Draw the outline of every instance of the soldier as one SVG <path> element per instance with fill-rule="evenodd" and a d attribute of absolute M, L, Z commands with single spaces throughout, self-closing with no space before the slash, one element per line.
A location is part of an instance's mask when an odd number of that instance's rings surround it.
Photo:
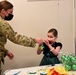
<path fill-rule="evenodd" d="M 42 39 L 40 38 L 36 38 L 28 37 L 23 35 L 23 36 L 14 31 L 12 27 L 10 26 L 8 22 L 5 21 L 9 21 L 12 20 L 13 16 L 13 6 L 10 2 L 6 1 L 1 1 L 0 4 L 0 75 L 1 73 L 1 60 L 4 64 L 4 58 L 6 55 L 11 59 L 13 59 L 14 55 L 6 49 L 5 50 L 5 45 L 7 41 L 7 39 L 8 39 L 14 43 L 17 44 L 30 47 L 35 47 L 37 42 L 39 44 L 42 43 Z"/>

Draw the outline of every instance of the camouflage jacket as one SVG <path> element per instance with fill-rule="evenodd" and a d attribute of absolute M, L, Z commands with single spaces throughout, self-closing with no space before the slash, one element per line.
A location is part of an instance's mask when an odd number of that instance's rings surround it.
<path fill-rule="evenodd" d="M 15 33 L 13 29 L 9 24 L 9 23 L 5 21 L 5 20 L 1 18 L 1 15 L 0 17 L 0 53 L 2 50 L 5 54 L 7 51 L 8 50 L 4 48 L 6 47 L 4 47 L 7 41 L 7 39 L 8 39 L 14 43 L 17 44 L 29 47 L 35 47 L 36 46 L 36 42 L 34 38 L 28 37 L 23 35 L 23 36 L 19 34 L 16 32 Z M 2 56 L 1 52 L 0 55 L 1 56 Z"/>

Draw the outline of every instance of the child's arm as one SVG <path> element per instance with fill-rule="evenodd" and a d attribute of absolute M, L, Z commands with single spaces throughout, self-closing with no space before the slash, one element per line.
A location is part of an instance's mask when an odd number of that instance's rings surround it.
<path fill-rule="evenodd" d="M 61 48 L 60 46 L 57 46 L 56 49 L 53 47 L 52 46 L 46 38 L 44 41 L 44 42 L 50 49 L 51 52 L 55 55 L 57 55 L 59 52 Z"/>
<path fill-rule="evenodd" d="M 50 45 L 49 44 L 50 51 L 55 55 L 57 55 L 59 52 L 61 48 L 59 47 L 61 46 L 57 46 L 56 49 Z"/>
<path fill-rule="evenodd" d="M 38 55 L 42 53 L 43 49 L 43 46 L 42 45 L 38 45 L 37 53 Z"/>

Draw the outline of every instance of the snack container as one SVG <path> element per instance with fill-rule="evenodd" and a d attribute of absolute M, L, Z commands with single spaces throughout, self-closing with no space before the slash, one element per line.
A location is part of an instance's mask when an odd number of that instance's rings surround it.
<path fill-rule="evenodd" d="M 47 75 L 47 72 L 43 72 L 45 71 L 41 72 L 40 71 L 40 75 Z"/>

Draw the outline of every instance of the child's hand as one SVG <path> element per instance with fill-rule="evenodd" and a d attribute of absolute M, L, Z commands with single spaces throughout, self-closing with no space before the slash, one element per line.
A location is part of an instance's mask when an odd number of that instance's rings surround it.
<path fill-rule="evenodd" d="M 44 43 L 47 45 L 49 45 L 49 42 L 47 38 L 45 40 L 44 38 Z"/>
<path fill-rule="evenodd" d="M 43 44 L 43 42 L 42 38 L 37 38 L 35 39 L 38 44 L 41 45 Z"/>
<path fill-rule="evenodd" d="M 14 55 L 9 51 L 8 50 L 7 55 L 9 58 L 9 59 L 13 59 Z"/>
<path fill-rule="evenodd" d="M 50 45 L 54 44 L 55 41 L 54 38 L 48 39 L 47 37 L 44 41 L 44 42 L 47 46 Z"/>

